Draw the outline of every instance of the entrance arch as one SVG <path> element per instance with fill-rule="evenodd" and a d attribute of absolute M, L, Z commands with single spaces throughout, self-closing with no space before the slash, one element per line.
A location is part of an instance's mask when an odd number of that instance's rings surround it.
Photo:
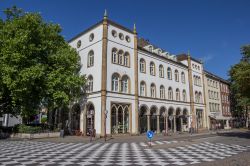
<path fill-rule="evenodd" d="M 80 105 L 77 103 L 73 105 L 71 111 L 70 119 L 71 129 L 73 132 L 73 133 L 78 130 L 80 130 L 80 114 L 81 112 Z"/>
<path fill-rule="evenodd" d="M 181 110 L 182 109 L 178 108 L 176 110 L 176 130 L 180 132 L 181 132 L 182 128 L 181 130 L 182 127 L 182 123 L 181 114 Z"/>
<path fill-rule="evenodd" d="M 160 110 L 160 132 L 161 132 L 166 129 L 166 123 L 165 119 L 167 116 L 167 112 L 165 107 L 161 107 Z"/>
<path fill-rule="evenodd" d="M 197 128 L 203 128 L 203 110 L 201 109 L 196 109 L 196 122 Z"/>
<path fill-rule="evenodd" d="M 147 132 L 147 125 L 148 127 L 147 120 L 147 116 L 148 110 L 147 106 L 144 105 L 140 107 L 139 116 L 139 131 L 140 133 L 144 133 Z"/>
<path fill-rule="evenodd" d="M 116 103 L 118 104 L 112 104 L 111 111 L 111 133 L 113 134 L 128 133 L 129 131 L 129 105 L 127 104 L 120 104 Z"/>
<path fill-rule="evenodd" d="M 173 115 L 174 117 L 174 111 L 173 107 L 170 107 L 168 111 L 168 126 L 170 127 L 168 127 L 173 133 L 174 129 L 173 122 L 174 118 Z"/>
<path fill-rule="evenodd" d="M 158 131 L 157 130 L 157 110 L 156 106 L 152 106 L 154 107 L 151 107 L 150 112 L 150 130 L 154 132 Z"/>
<path fill-rule="evenodd" d="M 188 119 L 189 115 L 188 116 L 188 111 L 185 107 L 183 111 L 183 117 L 182 115 L 183 119 L 183 131 L 188 131 L 188 125 L 189 127 L 188 123 Z"/>
<path fill-rule="evenodd" d="M 91 135 L 92 132 L 95 128 L 95 109 L 93 104 L 92 103 L 88 103 L 90 104 L 87 104 L 86 121 L 86 135 Z"/>

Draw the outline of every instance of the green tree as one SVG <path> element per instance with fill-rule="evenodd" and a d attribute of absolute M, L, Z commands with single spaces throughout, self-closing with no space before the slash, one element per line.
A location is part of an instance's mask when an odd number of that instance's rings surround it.
<path fill-rule="evenodd" d="M 6 19 L 0 19 L 0 105 L 0 114 L 6 113 L 19 114 L 28 117 L 33 114 L 41 105 L 45 105 L 53 109 L 54 108 L 64 105 L 68 105 L 71 101 L 79 98 L 81 90 L 85 82 L 85 78 L 79 74 L 81 67 L 80 62 L 80 58 L 76 51 L 68 45 L 68 44 L 60 34 L 61 30 L 60 25 L 45 22 L 39 13 L 25 13 L 23 10 L 16 7 L 5 9 Z"/>
<path fill-rule="evenodd" d="M 236 110 L 235 114 L 240 115 L 240 114 L 244 114 L 246 117 L 247 120 L 248 118 L 248 111 L 250 104 L 250 45 L 246 45 L 241 48 L 242 56 L 242 57 L 239 63 L 231 67 L 230 71 L 229 71 L 231 83 L 231 89 L 233 93 L 234 97 L 233 95 L 234 102 L 236 105 Z"/>

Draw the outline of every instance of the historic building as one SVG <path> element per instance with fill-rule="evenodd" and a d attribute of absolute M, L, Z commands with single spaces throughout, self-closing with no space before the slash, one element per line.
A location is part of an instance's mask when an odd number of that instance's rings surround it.
<path fill-rule="evenodd" d="M 207 124 L 209 129 L 215 129 L 217 128 L 220 121 L 229 120 L 228 118 L 223 115 L 225 115 L 223 112 L 223 106 L 224 104 L 221 96 L 223 93 L 221 90 L 221 85 L 222 79 L 219 77 L 207 71 L 205 71 L 205 79 L 204 83 L 206 88 L 205 94 L 206 102 L 207 115 L 208 117 Z"/>
<path fill-rule="evenodd" d="M 208 117 L 206 111 L 204 76 L 203 64 L 199 61 L 191 57 L 189 54 L 173 55 L 163 49 L 158 47 L 143 39 L 139 39 L 137 35 L 136 26 L 131 30 L 108 19 L 106 12 L 102 20 L 70 40 L 69 44 L 76 49 L 81 58 L 82 67 L 81 74 L 85 75 L 87 79 L 87 86 L 86 88 L 87 96 L 82 105 L 78 106 L 78 112 L 72 114 L 74 121 L 71 125 L 73 129 L 79 129 L 85 134 L 89 134 L 91 129 L 95 129 L 98 136 L 123 133 L 137 134 L 152 130 L 157 133 L 166 132 L 177 132 L 188 131 L 190 127 L 197 129 L 203 129 L 208 127 L 207 121 Z"/>

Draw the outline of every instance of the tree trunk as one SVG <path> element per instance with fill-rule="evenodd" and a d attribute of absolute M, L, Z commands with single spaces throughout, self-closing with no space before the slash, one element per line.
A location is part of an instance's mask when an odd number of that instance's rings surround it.
<path fill-rule="evenodd" d="M 246 126 L 248 129 L 249 122 L 248 124 L 249 119 L 248 112 L 248 106 L 246 106 Z"/>

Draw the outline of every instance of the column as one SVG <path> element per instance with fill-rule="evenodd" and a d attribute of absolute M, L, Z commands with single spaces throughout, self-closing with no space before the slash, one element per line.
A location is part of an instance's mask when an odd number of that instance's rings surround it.
<path fill-rule="evenodd" d="M 118 133 L 118 110 L 116 110 L 116 133 Z"/>
<path fill-rule="evenodd" d="M 157 133 L 160 133 L 160 115 L 157 115 Z"/>
<path fill-rule="evenodd" d="M 86 106 L 82 112 L 81 117 L 81 121 L 80 125 L 82 126 L 82 131 L 83 135 L 86 135 Z"/>
<path fill-rule="evenodd" d="M 124 120 L 125 122 L 124 117 L 124 109 L 123 111 L 123 133 L 125 133 L 125 126 L 124 128 L 125 125 Z"/>
<path fill-rule="evenodd" d="M 166 134 L 168 131 L 168 116 L 166 116 L 165 119 L 166 125 L 165 123 L 165 128 L 166 132 L 165 130 Z"/>
<path fill-rule="evenodd" d="M 176 133 L 176 116 L 174 114 L 173 118 L 174 124 L 174 133 Z"/>
<path fill-rule="evenodd" d="M 181 124 L 181 130 L 179 131 L 183 132 L 183 118 L 182 117 L 180 118 Z"/>
<path fill-rule="evenodd" d="M 147 131 L 151 130 L 150 129 L 150 115 L 147 115 Z"/>
<path fill-rule="evenodd" d="M 226 129 L 229 129 L 229 120 L 226 120 Z"/>

